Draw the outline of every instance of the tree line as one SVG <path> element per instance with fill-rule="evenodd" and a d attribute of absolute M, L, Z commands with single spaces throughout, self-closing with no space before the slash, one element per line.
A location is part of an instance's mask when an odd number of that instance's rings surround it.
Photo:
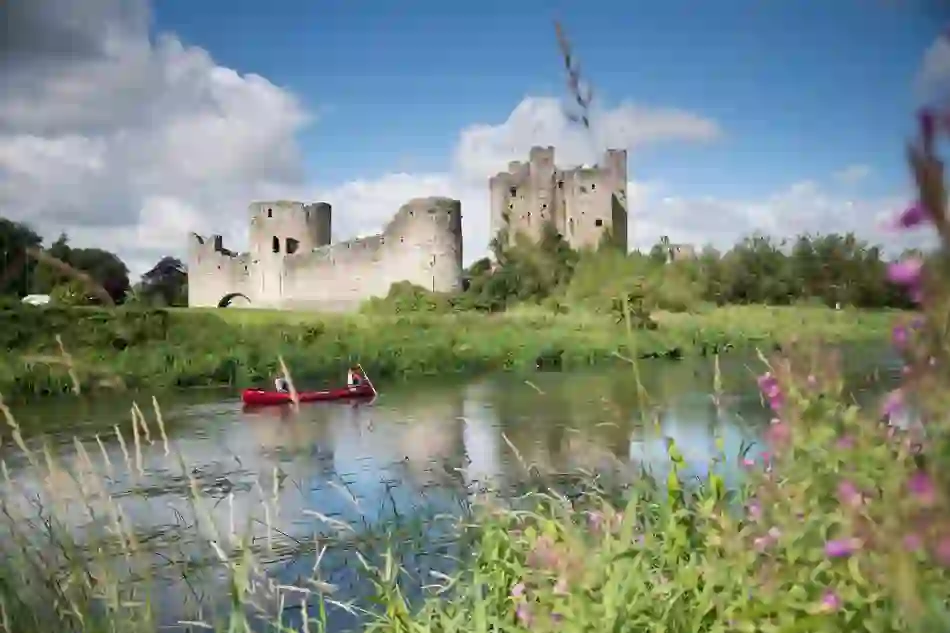
<path fill-rule="evenodd" d="M 689 311 L 705 305 L 746 304 L 787 305 L 801 303 L 867 308 L 912 308 L 905 294 L 887 280 L 887 259 L 882 248 L 857 238 L 854 234 L 805 234 L 789 239 L 777 239 L 759 234 L 748 235 L 726 252 L 708 248 L 681 256 L 665 236 L 649 250 L 624 253 L 612 247 L 609 235 L 597 249 L 573 250 L 552 227 L 548 227 L 536 243 L 517 235 L 511 242 L 505 234 L 492 242 L 493 258 L 480 259 L 466 270 L 463 291 L 454 296 L 438 297 L 403 284 L 369 309 L 405 311 L 410 309 L 437 310 L 445 309 L 499 312 L 518 304 L 541 304 L 562 312 L 576 306 L 597 311 L 618 310 L 618 298 L 647 313 L 651 310 Z"/>
<path fill-rule="evenodd" d="M 187 305 L 187 272 L 182 262 L 174 257 L 163 257 L 135 283 L 130 280 L 128 266 L 114 253 L 100 248 L 80 248 L 72 246 L 66 234 L 62 234 L 45 247 L 43 237 L 27 224 L 0 217 L 0 299 L 17 300 L 31 294 L 49 295 L 58 304 L 77 305 L 104 303 L 107 299 L 116 304 L 141 303 L 152 305 L 177 306 Z"/>
<path fill-rule="evenodd" d="M 398 283 L 385 300 L 370 303 L 378 309 L 405 311 L 454 309 L 496 312 L 524 303 L 544 304 L 560 310 L 576 305 L 595 310 L 610 310 L 618 297 L 630 299 L 645 309 L 691 310 L 702 304 L 753 304 L 787 305 L 802 302 L 870 308 L 911 308 L 905 295 L 886 280 L 888 259 L 881 248 L 849 234 L 804 235 L 780 240 L 757 234 L 745 238 L 724 253 L 711 248 L 676 258 L 674 246 L 664 237 L 647 252 L 623 253 L 614 248 L 608 235 L 598 249 L 575 250 L 551 227 L 546 228 L 538 241 L 501 234 L 491 244 L 492 257 L 478 260 L 464 272 L 463 291 L 453 296 L 438 295 Z M 72 271 L 83 271 L 117 304 L 134 302 L 171 306 L 187 305 L 187 270 L 179 259 L 166 255 L 133 284 L 127 266 L 116 254 L 103 249 L 73 247 L 64 233 L 46 247 L 41 236 L 26 224 L 0 217 L 0 298 L 20 298 L 29 294 L 48 294 L 58 303 L 85 304 L 101 302 Z M 49 258 L 66 266 L 49 265 Z M 38 250 L 46 257 L 30 255 Z"/>

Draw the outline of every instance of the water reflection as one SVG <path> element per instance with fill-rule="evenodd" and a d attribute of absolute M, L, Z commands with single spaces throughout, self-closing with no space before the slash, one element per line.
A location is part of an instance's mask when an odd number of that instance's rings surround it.
<path fill-rule="evenodd" d="M 491 376 L 468 384 L 427 384 L 411 389 L 390 386 L 373 403 L 321 404 L 243 411 L 235 399 L 222 400 L 213 394 L 191 395 L 188 400 L 161 398 L 171 454 L 167 457 L 154 414 L 145 407 L 150 431 L 132 435 L 128 406 L 116 407 L 107 402 L 51 403 L 21 411 L 25 428 L 42 428 L 59 462 L 84 474 L 85 496 L 94 495 L 92 470 L 98 473 L 103 489 L 119 501 L 129 524 L 134 525 L 143 548 L 155 553 L 148 562 L 168 580 L 161 611 L 169 621 L 194 616 L 186 599 L 194 589 L 181 583 L 181 563 L 210 560 L 209 539 L 231 548 L 241 534 L 281 583 L 294 584 L 311 575 L 316 548 L 342 540 L 351 545 L 329 549 L 321 565 L 323 579 L 340 587 L 336 599 L 356 598 L 369 592 L 354 551 L 372 549 L 369 536 L 398 524 L 409 531 L 399 537 L 406 545 L 404 555 L 420 573 L 446 568 L 449 530 L 432 522 L 438 514 L 458 514 L 475 493 L 489 484 L 502 487 L 523 477 L 526 467 L 562 471 L 579 468 L 608 469 L 631 464 L 662 468 L 666 465 L 666 438 L 673 438 L 694 474 L 702 474 L 722 443 L 726 455 L 734 457 L 767 417 L 755 392 L 749 358 L 725 358 L 721 367 L 725 397 L 712 399 L 713 365 L 709 360 L 644 363 L 637 378 L 630 369 L 532 375 L 530 383 L 510 375 Z M 102 524 L 79 500 L 82 494 L 64 473 L 40 474 L 5 440 L 0 450 L 15 483 L 1 485 L 9 506 L 25 515 L 36 509 L 26 500 L 37 495 L 69 500 L 57 509 L 60 517 L 80 539 L 104 533 Z M 198 490 L 204 520 L 196 529 L 188 498 L 191 487 Z M 222 581 L 220 571 L 197 580 L 206 589 Z M 100 495 L 90 503 L 100 516 L 106 516 L 107 501 Z M 335 611 L 334 631 L 353 621 Z M 118 439 L 112 425 L 121 425 L 123 440 Z M 73 442 L 76 434 L 89 458 Z"/>

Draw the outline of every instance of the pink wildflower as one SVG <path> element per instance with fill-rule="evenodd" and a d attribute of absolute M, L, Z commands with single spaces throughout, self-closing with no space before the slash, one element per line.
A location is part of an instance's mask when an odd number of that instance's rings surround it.
<path fill-rule="evenodd" d="M 915 552 L 919 550 L 922 545 L 922 541 L 919 535 L 915 533 L 910 533 L 904 536 L 903 541 L 904 546 L 908 551 Z"/>
<path fill-rule="evenodd" d="M 915 257 L 911 257 L 899 262 L 892 263 L 888 269 L 888 278 L 894 283 L 905 286 L 915 285 L 919 282 L 923 267 L 923 263 L 921 259 Z"/>
<path fill-rule="evenodd" d="M 857 547 L 858 543 L 855 539 L 839 539 L 828 541 L 825 545 L 825 555 L 831 558 L 840 558 L 849 556 L 854 552 Z"/>
<path fill-rule="evenodd" d="M 825 611 L 837 611 L 841 606 L 841 600 L 832 590 L 826 590 L 823 594 L 821 601 L 821 608 Z"/>
<path fill-rule="evenodd" d="M 910 293 L 912 300 L 919 301 L 921 297 L 921 290 L 920 286 L 922 278 L 923 268 L 923 262 L 918 258 L 909 258 L 902 261 L 890 264 L 888 268 L 888 277 L 891 282 L 904 287 Z"/>
<path fill-rule="evenodd" d="M 933 481 L 926 472 L 918 471 L 911 476 L 908 482 L 908 487 L 911 492 L 917 499 L 921 503 L 928 506 L 933 504 L 936 499 L 936 490 Z"/>
<path fill-rule="evenodd" d="M 839 483 L 838 488 L 838 499 L 844 504 L 853 507 L 859 506 L 863 501 L 863 497 L 857 488 L 852 482 L 846 480 Z"/>
<path fill-rule="evenodd" d="M 940 563 L 946 565 L 950 565 L 950 537 L 944 536 L 939 539 L 934 552 L 935 556 Z"/>
<path fill-rule="evenodd" d="M 926 209 L 919 201 L 906 209 L 898 215 L 895 223 L 897 228 L 912 228 L 924 223 L 928 220 L 928 214 Z"/>
<path fill-rule="evenodd" d="M 904 395 L 902 389 L 896 389 L 887 394 L 883 403 L 882 406 L 881 412 L 883 416 L 889 419 L 893 417 L 902 411 L 904 404 Z"/>
<path fill-rule="evenodd" d="M 905 326 L 898 324 L 892 330 L 892 341 L 895 347 L 899 348 L 903 348 L 907 343 L 909 336 L 907 328 Z"/>
<path fill-rule="evenodd" d="M 529 607 L 527 603 L 522 602 L 517 605 L 516 610 L 516 617 L 522 624 L 526 625 L 530 625 L 531 621 L 531 615 Z"/>
<path fill-rule="evenodd" d="M 758 520 L 761 516 L 761 505 L 756 501 L 754 500 L 749 503 L 748 508 L 748 514 L 750 518 L 754 520 Z"/>

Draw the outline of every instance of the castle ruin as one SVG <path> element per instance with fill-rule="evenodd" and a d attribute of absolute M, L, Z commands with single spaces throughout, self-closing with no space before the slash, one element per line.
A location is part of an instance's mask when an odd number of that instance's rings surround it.
<path fill-rule="evenodd" d="M 462 272 L 461 202 L 446 198 L 421 198 L 411 200 L 400 209 L 380 234 L 331 245 L 331 206 L 326 203 L 307 204 L 288 201 L 256 202 L 250 205 L 249 253 L 236 253 L 224 248 L 220 234 L 208 240 L 194 233 L 190 235 L 188 254 L 188 304 L 192 307 L 224 307 L 231 305 L 255 308 L 308 309 L 324 311 L 350 311 L 368 298 L 385 296 L 393 283 L 405 281 L 437 292 L 450 292 L 460 289 Z"/>
<path fill-rule="evenodd" d="M 556 230 L 574 248 L 597 248 L 608 231 L 614 243 L 626 253 L 628 236 L 627 181 L 627 155 L 625 150 L 607 150 L 600 165 L 561 169 L 555 167 L 555 148 L 534 146 L 530 151 L 528 163 L 516 161 L 510 163 L 507 171 L 501 172 L 490 179 L 491 201 L 491 235 L 498 236 L 500 230 L 507 229 L 509 240 L 522 233 L 532 239 L 539 239 L 544 223 L 551 222 Z"/>

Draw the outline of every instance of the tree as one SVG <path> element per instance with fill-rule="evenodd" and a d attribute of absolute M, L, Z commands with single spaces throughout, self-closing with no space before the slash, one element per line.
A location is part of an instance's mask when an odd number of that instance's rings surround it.
<path fill-rule="evenodd" d="M 114 253 L 98 248 L 72 248 L 68 242 L 68 236 L 61 234 L 44 253 L 71 268 L 88 274 L 92 282 L 102 287 L 115 303 L 122 303 L 130 287 L 127 267 Z M 32 284 L 34 292 L 49 294 L 56 287 L 75 279 L 58 266 L 51 266 L 45 263 L 38 266 Z"/>
<path fill-rule="evenodd" d="M 187 271 L 185 266 L 179 259 L 169 256 L 164 256 L 151 269 L 141 276 L 140 291 L 146 301 L 155 302 L 160 302 L 167 306 L 182 306 L 187 305 Z"/>
<path fill-rule="evenodd" d="M 7 296 L 22 297 L 30 293 L 30 280 L 37 264 L 27 253 L 27 249 L 39 247 L 43 239 L 30 227 L 26 224 L 0 218 L 0 296 Z"/>

